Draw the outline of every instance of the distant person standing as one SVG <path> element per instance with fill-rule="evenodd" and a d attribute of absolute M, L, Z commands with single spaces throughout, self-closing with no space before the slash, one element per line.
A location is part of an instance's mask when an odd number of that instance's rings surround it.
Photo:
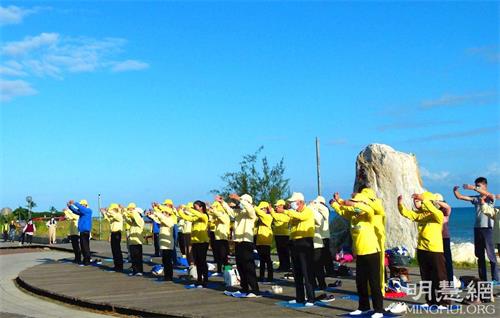
<path fill-rule="evenodd" d="M 4 242 L 7 242 L 8 238 L 9 224 L 10 223 L 6 222 L 2 225 L 2 230 L 3 238 Z"/>
<path fill-rule="evenodd" d="M 49 245 L 55 244 L 56 242 L 56 232 L 57 222 L 54 217 L 51 217 L 49 221 L 45 223 L 48 229 L 48 233 Z"/>
<path fill-rule="evenodd" d="M 10 224 L 9 225 L 9 238 L 10 242 L 14 242 L 15 238 L 16 230 L 16 225 L 14 220 L 11 220 Z"/>
<path fill-rule="evenodd" d="M 23 231 L 22 231 L 24 235 L 22 240 L 22 244 L 24 244 L 25 239 L 27 243 L 27 244 L 31 245 L 32 243 L 33 235 L 34 235 L 36 231 L 36 227 L 31 218 L 25 226 L 24 225 Z"/>
<path fill-rule="evenodd" d="M 71 242 L 73 250 L 75 256 L 74 263 L 79 264 L 81 261 L 81 251 L 79 241 L 80 243 L 80 238 L 78 230 L 78 223 L 79 217 L 78 215 L 73 213 L 70 209 L 67 208 L 63 210 L 65 217 L 69 222 L 69 238 Z"/>
<path fill-rule="evenodd" d="M 78 225 L 78 229 L 80 234 L 80 243 L 81 251 L 83 255 L 83 262 L 82 266 L 86 266 L 90 264 L 91 259 L 90 248 L 90 234 L 92 227 L 92 210 L 88 207 L 88 203 L 86 200 L 82 200 L 79 202 L 75 202 L 72 200 L 70 200 L 67 205 L 70 210 L 75 214 L 79 215 Z"/>
<path fill-rule="evenodd" d="M 482 205 L 486 204 L 493 207 L 495 203 L 495 196 L 492 197 L 480 194 L 480 191 L 488 192 L 488 184 L 487 179 L 483 177 L 480 177 L 475 180 L 475 185 L 464 184 L 464 189 L 476 191 L 480 195 L 470 196 L 466 196 L 459 193 L 459 187 L 455 186 L 453 190 L 456 198 L 460 200 L 471 202 L 474 206 L 476 211 L 475 215 L 474 232 L 475 255 L 478 260 L 478 273 L 481 281 L 487 281 L 487 273 L 485 255 L 485 250 L 490 262 L 492 280 L 498 281 L 497 263 L 494 246 L 493 237 L 493 220 L 483 213 Z"/>
<path fill-rule="evenodd" d="M 279 264 L 278 271 L 285 272 L 289 272 L 291 268 L 290 251 L 290 243 L 289 234 L 290 236 L 289 225 L 290 218 L 285 212 L 285 208 L 286 202 L 280 198 L 275 205 L 275 209 L 271 209 L 271 213 L 274 219 L 273 226 L 273 232 L 277 251 L 279 260 Z"/>

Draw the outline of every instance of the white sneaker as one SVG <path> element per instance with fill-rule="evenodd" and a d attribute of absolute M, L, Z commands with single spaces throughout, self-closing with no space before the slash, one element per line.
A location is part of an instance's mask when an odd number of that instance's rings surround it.
<path fill-rule="evenodd" d="M 198 285 L 195 287 L 200 289 L 204 287 L 201 285 Z"/>
<path fill-rule="evenodd" d="M 441 310 L 439 311 L 443 310 L 447 310 L 449 308 L 443 305 L 438 305 L 437 308 L 437 310 Z"/>
<path fill-rule="evenodd" d="M 381 313 L 375 313 L 371 315 L 371 318 L 383 318 L 383 314 Z"/>
<path fill-rule="evenodd" d="M 306 302 L 305 305 L 305 307 L 313 307 L 314 305 L 314 303 L 308 302 Z"/>
<path fill-rule="evenodd" d="M 400 314 L 404 313 L 408 310 L 408 306 L 407 304 L 402 302 L 397 302 L 399 303 L 395 303 L 395 305 L 391 308 L 390 312 L 396 314 Z"/>
<path fill-rule="evenodd" d="M 142 275 L 144 274 L 139 272 L 134 275 L 136 276 L 144 276 Z"/>
<path fill-rule="evenodd" d="M 289 304 L 296 304 L 297 302 L 295 299 L 293 300 L 288 301 Z"/>
<path fill-rule="evenodd" d="M 355 311 L 349 313 L 350 316 L 358 316 L 364 314 L 365 312 L 358 309 L 359 310 L 355 310 Z"/>
<path fill-rule="evenodd" d="M 246 297 L 249 298 L 257 298 L 258 296 L 256 294 L 252 293 L 248 293 Z"/>
<path fill-rule="evenodd" d="M 399 303 L 392 302 L 394 303 L 391 303 L 387 308 L 386 306 L 385 311 L 390 312 L 392 312 L 392 309 Z"/>

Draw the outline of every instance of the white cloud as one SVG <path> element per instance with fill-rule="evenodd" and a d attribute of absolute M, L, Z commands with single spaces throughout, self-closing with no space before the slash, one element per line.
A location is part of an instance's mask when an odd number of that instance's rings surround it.
<path fill-rule="evenodd" d="M 445 180 L 450 176 L 450 172 L 447 171 L 433 172 L 430 171 L 424 167 L 421 167 L 420 169 L 420 173 L 423 178 L 432 181 L 441 181 Z"/>
<path fill-rule="evenodd" d="M 485 175 L 490 177 L 493 176 L 500 176 L 500 164 L 496 163 L 493 163 L 489 165 L 486 170 Z"/>
<path fill-rule="evenodd" d="M 466 52 L 470 55 L 479 57 L 490 63 L 496 63 L 500 62 L 500 53 L 498 49 L 498 47 L 492 46 L 482 46 L 480 47 L 472 47 L 467 49 Z"/>
<path fill-rule="evenodd" d="M 127 61 L 118 62 L 110 69 L 114 72 L 132 71 L 147 69 L 150 65 L 147 63 L 135 60 L 125 60 Z"/>
<path fill-rule="evenodd" d="M 11 56 L 22 55 L 30 53 L 30 51 L 43 47 L 54 45 L 59 39 L 59 34 L 55 33 L 42 33 L 39 35 L 31 37 L 29 36 L 20 41 L 9 42 L 3 46 L 1 50 L 2 54 Z"/>
<path fill-rule="evenodd" d="M 50 77 L 61 80 L 65 78 L 68 74 L 99 71 L 104 70 L 115 72 L 136 71 L 148 68 L 149 64 L 139 60 L 130 59 L 126 60 L 117 59 L 123 53 L 127 40 L 119 38 L 108 38 L 98 39 L 86 37 L 66 37 L 56 33 L 42 33 L 38 35 L 26 37 L 22 40 L 7 43 L 0 47 L 0 59 L 10 58 L 10 60 L 0 65 L 0 75 L 12 79 L 35 77 Z M 13 99 L 9 97 L 6 101 Z"/>
<path fill-rule="evenodd" d="M 17 24 L 21 23 L 25 17 L 29 15 L 37 12 L 41 8 L 37 7 L 31 9 L 27 9 L 11 5 L 7 7 L 0 6 L 0 25 Z"/>
<path fill-rule="evenodd" d="M 431 108 L 440 107 L 447 107 L 465 105 L 480 105 L 489 104 L 495 102 L 498 97 L 497 92 L 477 92 L 479 93 L 474 93 L 459 95 L 449 94 L 445 94 L 438 98 L 434 99 L 426 100 L 421 103 L 421 108 L 427 109 Z"/>
<path fill-rule="evenodd" d="M 31 87 L 30 83 L 23 80 L 8 80 L 0 79 L 0 101 L 7 102 L 11 100 L 15 97 L 22 96 L 27 96 L 36 94 L 38 92 L 33 88 Z"/>

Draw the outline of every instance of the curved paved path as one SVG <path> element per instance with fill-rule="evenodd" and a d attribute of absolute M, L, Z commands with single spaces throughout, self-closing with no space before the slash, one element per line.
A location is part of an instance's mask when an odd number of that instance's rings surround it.
<path fill-rule="evenodd" d="M 44 263 L 49 260 L 59 259 L 68 256 L 68 253 L 49 251 L 31 251 L 24 253 L 17 251 L 14 253 L 7 253 L 0 256 L 0 266 L 2 274 L 0 276 L 0 317 L 20 318 L 24 317 L 35 318 L 60 317 L 65 318 L 69 317 L 74 318 L 106 318 L 110 316 L 82 310 L 77 307 L 65 305 L 31 295 L 22 291 L 15 285 L 14 280 L 20 272 L 30 267 Z"/>

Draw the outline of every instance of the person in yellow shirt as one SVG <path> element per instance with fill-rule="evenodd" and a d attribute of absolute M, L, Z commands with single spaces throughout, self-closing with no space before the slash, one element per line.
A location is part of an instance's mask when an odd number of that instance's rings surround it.
<path fill-rule="evenodd" d="M 173 249 L 175 248 L 174 243 L 174 239 L 173 230 L 174 226 L 177 222 L 177 218 L 173 210 L 166 210 L 162 211 L 157 203 L 154 203 L 152 211 L 146 214 L 149 218 L 160 225 L 159 232 L 159 248 L 161 252 L 164 276 L 164 281 L 172 281 L 173 277 L 174 256 Z"/>
<path fill-rule="evenodd" d="M 289 223 L 290 217 L 285 213 L 285 208 L 286 202 L 280 198 L 275 205 L 275 209 L 271 209 L 271 214 L 273 218 L 273 234 L 279 260 L 279 266 L 277 271 L 284 272 L 289 272 L 291 269 L 290 252 L 289 227 Z"/>
<path fill-rule="evenodd" d="M 258 219 L 257 223 L 256 248 L 259 256 L 260 264 L 260 274 L 259 279 L 262 283 L 263 281 L 272 282 L 273 280 L 273 265 L 271 257 L 271 248 L 273 237 L 273 233 L 272 228 L 273 218 L 271 214 L 271 207 L 268 202 L 262 201 L 255 209 Z M 266 267 L 267 269 L 267 281 L 265 278 Z"/>
<path fill-rule="evenodd" d="M 310 208 L 306 206 L 303 193 L 294 192 L 288 200 L 290 203 L 290 209 L 285 212 L 290 218 L 290 238 L 292 241 L 292 256 L 294 276 L 296 291 L 296 299 L 291 301 L 294 303 L 303 303 L 307 306 L 313 306 L 315 299 L 313 284 L 314 277 L 313 266 L 313 240 L 315 232 L 315 228 L 314 213 Z"/>
<path fill-rule="evenodd" d="M 217 264 L 217 274 L 222 275 L 223 271 L 223 267 L 228 264 L 229 246 L 230 222 L 230 218 L 228 214 L 224 209 L 221 203 L 222 201 L 222 197 L 216 195 L 215 200 L 211 207 L 213 219 L 213 223 L 215 227 L 214 234 L 214 258 Z"/>
<path fill-rule="evenodd" d="M 130 254 L 132 265 L 132 272 L 128 275 L 143 276 L 143 231 L 145 223 L 142 216 L 143 210 L 139 208 L 137 208 L 135 203 L 130 203 L 127 207 L 124 213 L 124 219 L 126 223 L 130 226 L 129 233 L 129 244 Z"/>
<path fill-rule="evenodd" d="M 102 207 L 101 212 L 106 220 L 110 223 L 110 227 L 111 235 L 110 241 L 114 264 L 113 270 L 119 272 L 123 272 L 123 258 L 121 248 L 121 239 L 123 227 L 123 220 L 122 211 L 117 203 L 113 203 L 106 209 Z"/>
<path fill-rule="evenodd" d="M 313 254 L 313 270 L 314 276 L 313 283 L 313 287 L 324 291 L 327 287 L 325 277 L 325 248 L 323 238 L 329 237 L 328 223 L 329 221 L 329 209 L 324 204 L 326 198 L 319 196 L 307 206 L 314 212 L 315 230 L 315 234 L 313 240 L 313 245 L 314 249 Z"/>
<path fill-rule="evenodd" d="M 65 208 L 63 211 L 65 217 L 69 222 L 69 238 L 71 242 L 73 251 L 75 256 L 74 263 L 79 264 L 81 261 L 81 253 L 79 241 L 78 221 L 79 217 L 78 215 L 73 213 L 69 208 Z"/>
<path fill-rule="evenodd" d="M 380 259 L 381 255 L 380 248 L 375 231 L 373 221 L 374 210 L 366 203 L 369 199 L 363 194 L 359 193 L 355 194 L 351 200 L 344 201 L 340 198 L 338 193 L 335 193 L 334 200 L 330 201 L 332 208 L 342 217 L 350 222 L 354 253 L 356 254 L 356 286 L 359 297 L 358 305 L 358 309 L 350 313 L 351 316 L 357 316 L 365 314 L 370 308 L 369 295 L 369 289 L 370 287 L 374 312 L 371 318 L 379 318 L 383 317 L 383 298 L 380 283 L 381 263 Z"/>
<path fill-rule="evenodd" d="M 253 297 L 259 294 L 259 289 L 255 269 L 255 264 L 253 255 L 254 245 L 253 241 L 255 221 L 257 217 L 253 204 L 253 198 L 247 194 L 240 195 L 233 193 L 228 197 L 238 203 L 238 206 L 233 209 L 224 201 L 221 202 L 225 211 L 234 218 L 234 234 L 236 263 L 238 271 L 240 275 L 240 280 L 241 292 L 248 294 L 249 297 Z"/>
<path fill-rule="evenodd" d="M 199 288 L 206 287 L 208 282 L 208 266 L 206 261 L 209 242 L 208 229 L 208 216 L 206 204 L 202 201 L 198 200 L 193 203 L 193 208 L 182 207 L 177 211 L 179 216 L 183 219 L 192 222 L 192 233 L 191 237 L 192 243 L 192 251 L 197 273 L 197 281 L 196 286 Z M 184 212 L 184 208 L 189 209 L 190 216 Z"/>
<path fill-rule="evenodd" d="M 439 308 L 444 305 L 448 305 L 450 301 L 438 300 L 441 281 L 447 281 L 447 277 L 442 238 L 442 225 L 444 221 L 444 215 L 436 206 L 440 206 L 440 202 L 436 198 L 435 194 L 429 192 L 425 192 L 421 194 L 414 194 L 412 198 L 417 211 L 407 209 L 404 204 L 402 194 L 398 198 L 398 208 L 401 215 L 410 220 L 417 222 L 418 233 L 417 248 L 416 252 L 422 281 L 431 282 L 431 292 L 426 294 L 426 306 L 438 305 Z"/>
<path fill-rule="evenodd" d="M 385 210 L 383 206 L 382 200 L 377 197 L 374 190 L 370 188 L 362 188 L 361 193 L 365 195 L 367 199 L 365 203 L 371 207 L 375 211 L 372 219 L 376 236 L 378 241 L 381 255 L 380 258 L 381 263 L 380 272 L 380 280 L 382 295 L 385 296 L 385 279 L 386 275 L 385 270 L 385 242 L 386 238 L 385 225 Z"/>

